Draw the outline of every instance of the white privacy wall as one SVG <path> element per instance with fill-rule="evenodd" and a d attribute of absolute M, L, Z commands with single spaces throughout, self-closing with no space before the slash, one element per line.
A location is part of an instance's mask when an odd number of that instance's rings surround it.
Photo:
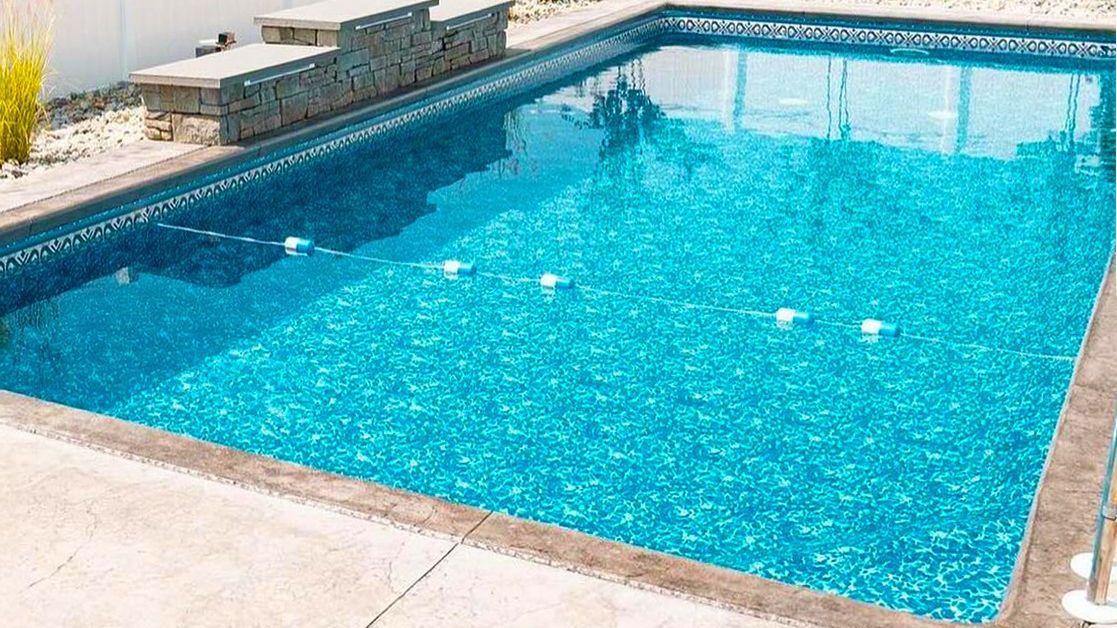
<path fill-rule="evenodd" d="M 197 40 L 214 38 L 218 32 L 230 30 L 236 33 L 239 42 L 248 43 L 260 40 L 259 28 L 252 25 L 254 15 L 311 3 L 317 0 L 16 0 L 17 4 L 53 3 L 55 12 L 54 39 L 47 93 L 52 96 L 103 86 L 125 79 L 130 71 L 193 56 Z"/>

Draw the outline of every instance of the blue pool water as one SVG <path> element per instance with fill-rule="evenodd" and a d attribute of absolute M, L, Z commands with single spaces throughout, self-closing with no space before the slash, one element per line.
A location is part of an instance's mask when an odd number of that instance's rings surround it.
<path fill-rule="evenodd" d="M 298 463 L 497 510 L 930 617 L 959 621 L 990 620 L 1006 592 L 1048 446 L 1113 240 L 1112 72 L 1069 66 L 1051 69 L 770 49 L 737 43 L 664 40 L 534 93 L 384 142 L 351 147 L 207 200 L 172 220 L 173 224 L 272 241 L 297 234 L 336 250 L 412 263 L 465 258 L 491 273 L 528 279 L 550 270 L 591 289 L 546 294 L 535 284 L 480 276 L 450 280 L 437 271 L 333 256 L 285 257 L 280 248 L 149 227 L 6 280 L 0 303 L 0 387 Z M 898 322 L 907 336 L 870 343 L 847 325 L 781 329 L 773 319 L 679 303 L 770 311 L 783 306 L 811 310 L 822 322 L 856 326 L 866 316 Z M 976 344 L 1063 359 L 964 346 Z"/>

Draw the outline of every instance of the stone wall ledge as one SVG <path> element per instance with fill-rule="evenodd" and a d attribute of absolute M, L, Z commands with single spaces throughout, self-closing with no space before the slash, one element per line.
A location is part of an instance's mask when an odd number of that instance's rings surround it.
<path fill-rule="evenodd" d="M 131 81 L 139 85 L 166 85 L 212 89 L 221 89 L 240 83 L 265 80 L 270 76 L 314 65 L 320 66 L 330 63 L 339 52 L 337 47 L 314 47 L 256 44 L 248 44 L 220 53 L 171 63 L 133 72 L 130 76 Z"/>
<path fill-rule="evenodd" d="M 438 0 L 326 0 L 326 1 L 257 16 L 253 20 L 257 26 L 275 28 L 338 31 L 347 30 L 360 30 L 365 26 L 381 21 L 403 16 L 438 5 Z"/>
<path fill-rule="evenodd" d="M 439 4 L 430 9 L 430 18 L 432 25 L 450 28 L 466 25 L 470 23 L 493 15 L 506 14 L 513 4 L 514 0 L 454 0 L 445 4 Z"/>

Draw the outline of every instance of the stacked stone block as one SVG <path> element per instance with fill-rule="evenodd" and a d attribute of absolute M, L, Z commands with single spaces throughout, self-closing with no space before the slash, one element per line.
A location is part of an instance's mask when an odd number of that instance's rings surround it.
<path fill-rule="evenodd" d="M 432 30 L 433 42 L 431 58 L 431 75 L 436 76 L 462 69 L 466 67 L 503 57 L 506 47 L 506 31 L 508 24 L 508 9 L 503 9 L 498 12 L 456 25 L 447 25 L 436 23 Z"/>
<path fill-rule="evenodd" d="M 336 57 L 330 62 L 292 74 L 247 85 L 237 82 L 218 89 L 162 85 L 141 85 L 141 91 L 146 109 L 145 134 L 149 139 L 212 145 L 235 143 L 348 105 L 353 99 L 346 79 L 338 80 L 338 61 Z"/>
<path fill-rule="evenodd" d="M 432 23 L 428 8 L 419 8 L 405 14 L 379 19 L 371 18 L 367 23 L 329 28 L 305 28 L 262 25 L 262 33 L 265 44 L 277 44 L 337 48 L 336 55 L 310 69 L 258 82 L 235 82 L 220 89 L 167 85 L 140 84 L 146 108 L 145 133 L 149 139 L 215 145 L 234 143 L 362 102 L 382 97 L 469 66 L 504 56 L 509 7 L 500 5 L 491 13 L 468 19 Z M 235 50 L 216 54 L 235 54 Z"/>
<path fill-rule="evenodd" d="M 429 12 L 424 8 L 405 15 L 377 21 L 365 27 L 360 26 L 337 30 L 262 26 L 262 32 L 265 43 L 297 45 L 335 46 L 341 49 L 338 61 L 338 78 L 343 83 L 348 82 L 352 95 L 347 104 L 386 95 L 416 83 L 417 56 L 429 46 L 431 39 Z"/>

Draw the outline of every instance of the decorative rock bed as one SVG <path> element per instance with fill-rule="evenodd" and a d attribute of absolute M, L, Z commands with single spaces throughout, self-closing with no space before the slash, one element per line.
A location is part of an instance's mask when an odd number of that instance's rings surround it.
<path fill-rule="evenodd" d="M 34 173 L 47 171 L 56 166 L 99 154 L 140 140 L 144 137 L 143 128 L 144 111 L 139 88 L 127 82 L 91 91 L 72 94 L 47 101 L 44 106 L 44 125 L 34 137 L 30 159 L 24 163 L 10 161 L 0 164 L 0 186 L 4 180 L 18 179 Z"/>
<path fill-rule="evenodd" d="M 228 51 L 134 72 L 130 79 L 141 87 L 146 108 L 145 134 L 149 139 L 213 145 L 234 143 L 364 101 L 382 97 L 450 72 L 504 56 L 510 0 L 450 0 L 450 4 L 438 5 L 436 0 L 332 0 L 256 17 L 266 43 L 238 47 Z"/>

